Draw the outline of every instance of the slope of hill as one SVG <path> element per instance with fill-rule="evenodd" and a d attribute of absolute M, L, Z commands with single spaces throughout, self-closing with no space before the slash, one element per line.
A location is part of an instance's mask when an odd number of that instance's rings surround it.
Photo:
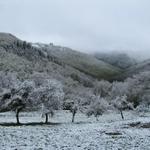
<path fill-rule="evenodd" d="M 49 77 L 57 79 L 65 84 L 70 84 L 68 83 L 77 84 L 83 86 L 92 86 L 93 83 L 95 79 L 81 72 L 74 68 L 70 67 L 70 66 L 63 63 L 58 59 L 53 56 L 48 56 L 45 52 L 40 49 L 31 46 L 31 44 L 24 41 L 22 41 L 10 34 L 2 33 L 0 33 L 0 71 L 9 72 L 17 72 L 20 78 L 25 79 L 23 78 L 28 78 L 34 74 L 34 73 L 47 74 Z"/>
<path fill-rule="evenodd" d="M 139 62 L 136 64 L 126 69 L 125 69 L 123 73 L 115 77 L 113 80 L 124 80 L 129 77 L 132 77 L 134 75 L 141 73 L 141 72 L 150 71 L 150 59 L 146 60 L 142 62 Z"/>
<path fill-rule="evenodd" d="M 135 65 L 130 67 L 131 68 L 128 68 L 124 74 L 124 77 L 128 77 L 129 75 L 129 77 L 135 75 L 133 74 L 137 74 L 141 72 L 148 71 L 150 70 L 150 59 L 146 60 Z"/>
<path fill-rule="evenodd" d="M 135 59 L 130 57 L 128 54 L 119 52 L 111 52 L 109 53 L 95 53 L 94 56 L 98 59 L 108 63 L 112 65 L 120 68 L 121 69 L 126 69 L 136 64 L 136 60 Z"/>
<path fill-rule="evenodd" d="M 0 71 L 9 71 L 13 72 L 14 71 L 18 73 L 21 78 L 25 78 L 29 76 L 35 72 L 45 73 L 49 75 L 50 76 L 62 81 L 63 82 L 70 82 L 69 80 L 71 79 L 71 82 L 74 82 L 78 83 L 84 86 L 92 86 L 95 80 L 95 78 L 101 79 L 105 79 L 110 80 L 115 76 L 120 74 L 121 70 L 106 63 L 102 61 L 97 60 L 95 57 L 79 52 L 73 50 L 65 47 L 55 46 L 51 44 L 50 45 L 38 44 L 33 44 L 23 41 L 12 35 L 7 33 L 0 33 Z"/>
<path fill-rule="evenodd" d="M 76 51 L 75 51 L 71 49 L 66 47 L 56 46 L 55 46 L 52 44 L 47 45 L 45 44 L 35 43 L 37 44 L 33 44 L 33 46 L 43 49 L 44 52 L 45 50 L 48 54 L 49 55 L 54 56 L 58 59 L 72 67 L 93 77 L 100 79 L 108 79 L 108 80 L 117 75 L 120 74 L 121 71 L 122 70 L 109 64 L 103 61 L 97 59 L 91 55 L 86 54 Z"/>

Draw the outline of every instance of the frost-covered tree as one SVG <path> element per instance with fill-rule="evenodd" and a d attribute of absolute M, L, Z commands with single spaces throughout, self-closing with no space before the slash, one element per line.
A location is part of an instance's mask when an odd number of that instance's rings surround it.
<path fill-rule="evenodd" d="M 110 93 L 111 99 L 116 98 L 114 97 L 126 95 L 129 93 L 129 86 L 128 82 L 118 82 L 116 81 L 112 83 L 112 88 Z"/>
<path fill-rule="evenodd" d="M 148 101 L 144 98 L 147 93 L 149 93 L 149 90 L 148 90 L 150 86 L 150 71 L 145 71 L 147 72 L 142 72 L 136 75 L 135 75 L 131 78 L 126 79 L 124 82 L 113 82 L 112 84 L 112 88 L 110 94 L 110 99 L 114 99 L 118 96 L 121 96 L 119 97 L 126 95 L 127 97 L 127 101 L 133 103 L 133 106 L 136 107 L 141 103 Z"/>
<path fill-rule="evenodd" d="M 1 93 L 0 94 L 0 112 L 4 112 L 2 111 L 6 112 L 5 111 L 4 103 L 8 103 L 7 102 L 11 97 L 11 91 L 8 89 L 2 89 Z"/>
<path fill-rule="evenodd" d="M 2 94 L 1 93 L 1 97 L 0 104 L 1 102 L 0 108 L 0 112 L 13 111 L 17 112 L 16 113 L 16 116 L 17 124 L 20 124 L 19 117 L 19 115 L 20 111 L 21 111 L 27 107 L 29 103 L 28 102 L 28 96 L 30 92 L 34 89 L 34 83 L 31 81 L 25 80 L 27 81 L 25 81 L 17 86 L 12 88 L 9 90 L 4 90 Z"/>
<path fill-rule="evenodd" d="M 64 96 L 63 88 L 61 83 L 56 80 L 53 79 L 53 80 L 46 79 L 40 87 L 35 88 L 33 92 L 30 95 L 30 101 L 31 101 L 33 106 L 40 109 L 42 108 L 42 114 L 45 115 L 46 118 L 45 123 L 48 123 L 48 115 L 51 114 L 51 115 L 54 114 L 54 110 L 58 110 L 58 109 L 62 108 L 62 107 Z"/>
<path fill-rule="evenodd" d="M 81 87 L 78 85 L 74 85 L 76 86 L 72 86 L 65 90 L 65 101 L 68 111 L 69 109 L 72 114 L 72 122 L 76 121 L 75 120 L 75 117 L 78 112 L 84 113 L 87 105 L 89 104 L 89 99 L 91 95 L 92 91 L 90 88 Z"/>
<path fill-rule="evenodd" d="M 17 77 L 17 74 L 16 73 L 6 72 L 0 71 L 0 87 L 2 88 L 9 89 L 14 88 L 18 88 L 18 86 L 19 86 L 21 82 L 20 81 Z"/>
<path fill-rule="evenodd" d="M 107 81 L 103 80 L 99 81 L 98 81 L 95 83 L 94 92 L 95 95 L 100 95 L 98 96 L 104 97 L 108 96 L 111 89 L 111 83 Z"/>
<path fill-rule="evenodd" d="M 67 107 L 70 111 L 72 114 L 72 122 L 76 121 L 75 120 L 75 117 L 78 111 L 79 113 L 79 111 L 82 112 L 83 110 L 83 106 L 85 101 L 84 101 L 85 99 L 80 95 L 81 94 L 77 92 L 76 89 L 72 89 L 72 90 L 67 93 L 66 92 L 65 98 L 65 102 Z M 72 91 L 73 90 L 75 91 Z"/>
<path fill-rule="evenodd" d="M 73 100 L 71 109 L 70 110 L 71 114 L 72 112 L 72 122 L 74 122 L 76 113 L 79 111 L 81 112 L 82 110 L 83 105 L 83 101 L 82 97 L 76 96 L 71 100 Z"/>
<path fill-rule="evenodd" d="M 36 87 L 38 87 L 42 85 L 43 83 L 43 81 L 44 83 L 46 79 L 49 79 L 50 81 L 50 76 L 46 73 L 41 72 L 43 73 L 39 72 L 33 72 L 33 73 L 30 77 L 30 79 L 34 81 Z M 52 78 L 52 80 L 53 80 L 53 79 Z"/>
<path fill-rule="evenodd" d="M 150 71 L 145 71 L 147 72 L 142 72 L 138 74 L 135 75 L 131 78 L 126 79 L 124 82 L 113 82 L 112 84 L 112 88 L 109 94 L 110 96 L 110 100 L 113 100 L 119 97 L 123 97 L 126 95 L 126 100 L 128 104 L 132 103 L 135 109 L 138 105 L 145 103 L 149 102 L 148 101 L 150 85 Z M 119 98 L 120 99 L 122 98 Z"/>
<path fill-rule="evenodd" d="M 136 107 L 142 103 L 146 103 L 147 99 L 146 101 L 146 98 L 143 98 L 149 93 L 150 85 L 150 71 L 145 71 L 133 76 L 132 78 L 129 78 L 125 81 L 128 82 L 129 86 L 129 92 L 130 90 L 128 97 L 128 99 L 129 101 L 134 103 L 134 107 Z"/>
<path fill-rule="evenodd" d="M 126 109 L 133 109 L 133 106 L 131 102 L 130 104 L 127 100 L 127 96 L 125 95 L 121 96 L 117 96 L 113 101 L 113 105 L 118 111 L 119 109 L 122 119 L 124 119 L 123 110 Z"/>
<path fill-rule="evenodd" d="M 13 111 L 17 112 L 16 113 L 16 116 L 17 124 L 19 124 L 19 114 L 23 109 L 30 110 L 36 109 L 40 106 L 43 106 L 43 113 L 46 117 L 46 124 L 48 121 L 48 114 L 53 113 L 55 109 L 56 110 L 60 108 L 62 106 L 64 94 L 62 84 L 55 80 L 44 79 L 42 84 L 38 87 L 35 86 L 35 82 L 30 80 L 26 80 L 20 84 L 20 85 L 9 90 L 5 90 L 1 95 L 0 102 L 0 112 Z"/>
<path fill-rule="evenodd" d="M 104 113 L 107 109 L 108 107 L 108 103 L 106 99 L 99 96 L 97 96 L 93 95 L 90 99 L 90 103 L 87 107 L 86 115 L 89 117 L 90 116 L 94 115 L 95 116 L 97 121 L 98 121 L 98 117 Z"/>

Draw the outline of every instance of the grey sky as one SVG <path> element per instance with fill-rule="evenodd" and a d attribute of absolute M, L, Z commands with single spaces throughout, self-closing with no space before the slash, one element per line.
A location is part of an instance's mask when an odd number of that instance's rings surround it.
<path fill-rule="evenodd" d="M 87 52 L 105 50 L 119 50 L 146 51 L 150 51 L 150 0 L 0 0 L 0 32 L 10 32 L 23 39 L 29 41 L 38 42 L 36 41 L 44 42 L 48 43 L 53 42 L 56 44 L 67 46 Z"/>

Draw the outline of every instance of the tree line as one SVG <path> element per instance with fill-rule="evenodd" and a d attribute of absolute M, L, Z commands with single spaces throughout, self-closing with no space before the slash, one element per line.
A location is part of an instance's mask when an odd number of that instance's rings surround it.
<path fill-rule="evenodd" d="M 149 90 L 150 86 L 150 71 L 144 72 L 127 79 L 122 82 L 115 81 L 111 83 L 107 81 L 103 80 L 94 82 L 93 87 L 91 88 L 84 88 L 77 85 L 79 84 L 74 85 L 70 82 L 69 84 L 61 83 L 60 81 L 51 78 L 47 76 L 35 77 L 23 80 L 18 78 L 17 73 L 13 73 L 9 72 L 8 73 L 0 71 L 0 112 L 15 111 L 16 113 L 16 118 L 17 124 L 20 124 L 19 117 L 19 112 L 24 111 L 42 110 L 42 113 L 45 117 L 45 123 L 48 123 L 49 116 L 53 116 L 56 111 L 65 109 L 69 110 L 72 114 L 72 122 L 74 122 L 76 114 L 79 112 L 83 113 L 89 117 L 93 115 L 98 121 L 98 117 L 104 113 L 109 110 L 115 110 L 119 111 L 122 119 L 125 119 L 123 112 L 125 110 L 132 110 L 136 109 L 139 105 L 144 105 L 145 107 L 150 105 L 149 95 L 147 91 Z"/>

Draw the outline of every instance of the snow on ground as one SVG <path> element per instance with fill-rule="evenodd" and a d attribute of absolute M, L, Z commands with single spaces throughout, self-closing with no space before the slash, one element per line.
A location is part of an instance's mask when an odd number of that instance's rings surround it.
<path fill-rule="evenodd" d="M 130 127 L 127 125 L 130 123 L 139 122 L 139 121 L 143 123 L 150 122 L 150 114 L 143 116 L 139 116 L 133 112 L 125 112 L 125 120 L 121 120 L 120 114 L 114 113 L 105 114 L 99 118 L 98 122 L 94 117 L 88 118 L 79 113 L 76 118 L 76 123 L 71 123 L 71 114 L 68 112 L 64 112 L 60 111 L 62 112 L 57 113 L 51 121 L 54 122 L 59 122 L 62 124 L 54 125 L 47 125 L 25 126 L 11 126 L 7 127 L 3 126 L 0 126 L 0 150 L 16 150 L 14 149 L 21 150 L 54 150 L 150 150 L 150 128 L 146 128 Z M 40 114 L 36 112 L 32 113 L 24 113 L 20 114 L 21 118 L 20 119 L 21 122 L 39 122 L 44 121 L 44 118 L 41 118 Z M 15 114 L 10 112 L 8 113 L 0 113 L 0 123 L 7 122 L 15 122 Z"/>

